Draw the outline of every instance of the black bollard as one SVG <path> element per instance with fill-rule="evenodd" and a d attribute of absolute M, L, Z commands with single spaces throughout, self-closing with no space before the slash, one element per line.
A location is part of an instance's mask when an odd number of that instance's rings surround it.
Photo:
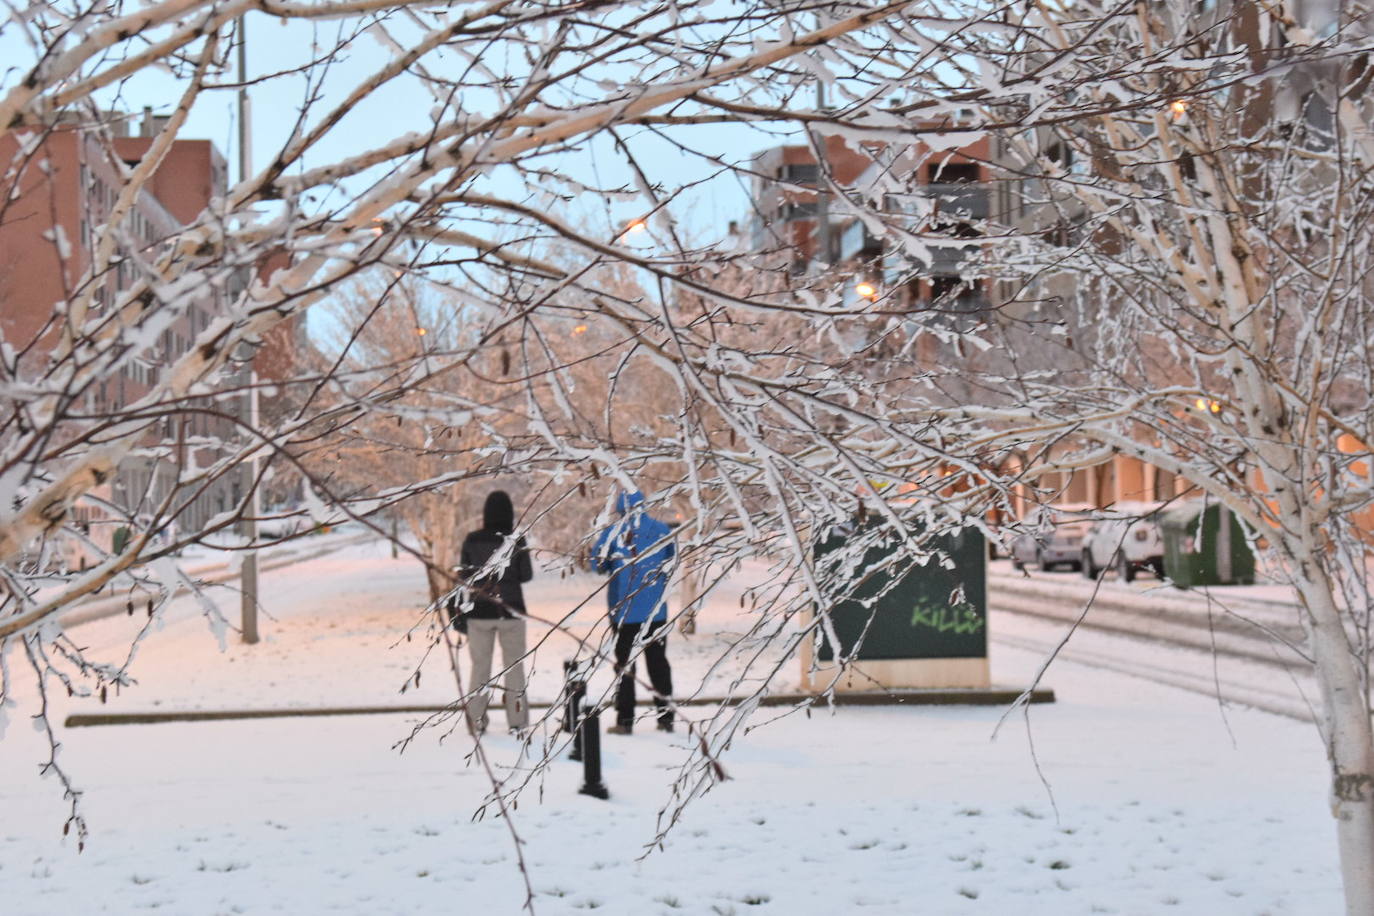
<path fill-rule="evenodd" d="M 568 732 L 575 732 L 576 715 L 572 705 L 574 683 L 577 679 L 577 662 L 573 659 L 565 659 L 563 665 L 565 676 L 565 714 L 561 730 Z"/>
<path fill-rule="evenodd" d="M 577 674 L 577 662 L 573 660 L 564 660 L 565 676 L 565 710 L 563 729 L 572 734 L 571 750 L 568 758 L 577 762 L 583 760 L 582 751 L 581 733 L 578 726 L 582 703 L 586 690 L 585 682 Z"/>
<path fill-rule="evenodd" d="M 584 715 L 580 721 L 578 731 L 578 743 L 583 754 L 584 776 L 584 784 L 578 792 L 604 800 L 609 798 L 609 792 L 602 780 L 600 746 L 599 712 L 594 707 Z"/>

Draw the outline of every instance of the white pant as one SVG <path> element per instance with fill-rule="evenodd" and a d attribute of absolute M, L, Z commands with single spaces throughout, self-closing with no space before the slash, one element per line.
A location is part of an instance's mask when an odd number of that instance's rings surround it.
<path fill-rule="evenodd" d="M 504 706 L 507 724 L 511 728 L 525 728 L 528 724 L 528 711 L 525 695 L 525 679 L 522 660 L 525 653 L 525 621 L 518 619 L 476 619 L 469 617 L 467 621 L 467 633 L 472 669 L 467 685 L 468 689 L 467 716 L 474 726 L 483 729 L 487 726 L 488 691 L 495 643 L 499 636 L 504 674 Z"/>

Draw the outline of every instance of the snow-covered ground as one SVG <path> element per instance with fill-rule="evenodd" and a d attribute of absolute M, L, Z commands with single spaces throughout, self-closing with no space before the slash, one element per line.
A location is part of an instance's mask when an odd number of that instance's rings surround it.
<path fill-rule="evenodd" d="M 1038 773 L 1024 722 L 1017 716 L 992 740 L 1000 709 L 859 707 L 783 717 L 764 709 L 722 760 L 731 778 L 694 803 L 658 850 L 645 854 L 688 739 L 683 733 L 603 738 L 609 802 L 579 796 L 580 766 L 559 760 L 523 794 L 514 816 L 539 913 L 704 914 L 1281 914 L 1320 916 L 1341 912 L 1333 827 L 1326 812 L 1323 755 L 1312 727 L 1263 713 L 1219 707 L 1204 697 L 1067 661 L 1051 671 L 1059 702 L 1030 710 Z M 44 757 L 38 734 L 12 720 L 0 761 L 0 866 L 6 913 L 440 913 L 519 913 L 525 893 L 508 827 L 498 816 L 472 817 L 489 787 L 464 734 L 429 731 L 399 754 L 393 748 L 419 717 L 394 714 L 72 729 L 62 732 L 64 762 L 81 785 L 92 832 L 84 854 L 60 833 L 65 811 L 58 786 L 35 775 Z M 419 568 L 368 545 L 266 574 L 264 643 L 219 651 L 205 624 L 180 605 L 141 650 L 134 670 L 141 683 L 105 704 L 54 698 L 61 710 L 259 707 L 443 702 L 453 694 L 447 660 L 423 657 L 424 629 L 405 639 L 425 599 Z M 747 630 L 750 619 L 730 593 L 704 610 L 697 635 L 669 642 L 679 694 L 699 684 L 709 656 Z M 532 611 L 548 618 L 570 611 L 596 579 L 538 581 L 527 595 Z M 552 699 L 573 639 L 557 634 L 539 649 L 532 694 Z M 71 631 L 78 642 L 108 656 L 126 639 L 138 616 L 90 623 Z M 1035 653 L 999 644 L 995 628 L 992 662 L 996 682 L 1022 685 L 1040 660 Z M 484 742 L 503 775 L 527 764 L 515 739 L 493 733 Z M 574 632 L 588 632 L 601 618 L 599 597 L 572 617 Z M 782 688 L 796 685 L 795 662 L 786 663 Z M 1017 618 L 998 614 L 993 626 L 1013 631 Z M 419 664 L 421 686 L 398 692 Z M 728 671 L 704 692 L 722 692 Z"/>

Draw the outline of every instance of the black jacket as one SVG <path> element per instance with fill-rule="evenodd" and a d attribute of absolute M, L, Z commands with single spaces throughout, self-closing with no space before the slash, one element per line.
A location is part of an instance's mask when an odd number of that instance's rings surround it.
<path fill-rule="evenodd" d="M 468 533 L 461 549 L 461 576 L 471 587 L 473 606 L 468 616 L 479 619 L 510 618 L 514 616 L 510 611 L 523 613 L 525 609 L 521 584 L 532 580 L 532 568 L 528 550 L 524 537 L 518 537 L 511 559 L 496 579 L 489 570 L 482 578 L 476 578 L 509 536 L 489 531 L 485 528 Z M 498 599 L 493 601 L 483 595 Z"/>
<path fill-rule="evenodd" d="M 532 569 L 528 550 L 524 537 L 518 537 L 504 569 L 495 574 L 491 569 L 483 574 L 483 569 L 511 536 L 514 526 L 514 510 L 509 495 L 497 489 L 488 495 L 484 508 L 484 527 L 467 534 L 461 549 L 459 573 L 472 590 L 473 606 L 468 616 L 480 619 L 509 619 L 525 611 L 521 584 L 532 580 Z"/>

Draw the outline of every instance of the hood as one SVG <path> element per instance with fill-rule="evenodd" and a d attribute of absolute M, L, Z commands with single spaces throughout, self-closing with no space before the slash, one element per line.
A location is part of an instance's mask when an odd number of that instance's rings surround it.
<path fill-rule="evenodd" d="M 644 502 L 644 498 L 641 492 L 637 491 L 631 491 L 627 492 L 622 492 L 618 495 L 616 503 L 616 512 L 620 515 L 625 515 L 631 510 Z"/>
<path fill-rule="evenodd" d="M 487 496 L 483 511 L 483 528 L 487 531 L 502 535 L 509 534 L 513 531 L 515 519 L 514 509 L 510 496 L 504 491 L 498 490 L 492 492 Z"/>

